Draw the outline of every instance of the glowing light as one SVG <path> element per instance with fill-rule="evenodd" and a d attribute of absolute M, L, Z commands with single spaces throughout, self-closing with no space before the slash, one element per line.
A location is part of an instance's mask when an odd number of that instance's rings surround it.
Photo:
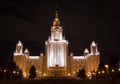
<path fill-rule="evenodd" d="M 97 73 L 100 74 L 100 71 Z"/>
<path fill-rule="evenodd" d="M 75 73 L 75 71 L 72 72 Z"/>
<path fill-rule="evenodd" d="M 114 72 L 114 69 L 112 69 L 112 72 Z"/>
<path fill-rule="evenodd" d="M 23 73 L 23 76 L 26 77 L 27 76 L 26 73 Z"/>
<path fill-rule="evenodd" d="M 46 76 L 45 72 L 43 75 L 44 76 Z"/>
<path fill-rule="evenodd" d="M 47 41 L 45 43 L 47 46 Z"/>
<path fill-rule="evenodd" d="M 68 73 L 68 77 L 69 76 L 72 74 Z"/>
<path fill-rule="evenodd" d="M 13 74 L 17 73 L 15 72 L 17 71 L 13 71 Z"/>
<path fill-rule="evenodd" d="M 91 74 L 87 74 L 87 78 L 88 76 L 90 79 L 92 78 L 90 78 Z"/>
<path fill-rule="evenodd" d="M 19 72 L 16 73 L 19 74 Z"/>
<path fill-rule="evenodd" d="M 73 59 L 85 59 L 85 57 L 83 56 L 74 56 Z"/>
<path fill-rule="evenodd" d="M 117 70 L 120 71 L 120 68 Z"/>
<path fill-rule="evenodd" d="M 39 59 L 39 56 L 29 56 L 29 59 Z"/>
<path fill-rule="evenodd" d="M 105 72 L 106 71 L 102 71 L 103 75 Z"/>
<path fill-rule="evenodd" d="M 35 71 L 38 72 L 38 70 Z"/>
<path fill-rule="evenodd" d="M 106 65 L 105 64 L 105 68 L 108 68 L 110 66 Z"/>
<path fill-rule="evenodd" d="M 5 72 L 7 72 L 7 70 L 2 70 Z"/>

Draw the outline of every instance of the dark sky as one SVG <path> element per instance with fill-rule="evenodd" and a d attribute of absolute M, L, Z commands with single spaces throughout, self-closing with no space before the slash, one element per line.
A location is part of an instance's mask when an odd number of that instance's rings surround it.
<path fill-rule="evenodd" d="M 61 23 L 64 29 L 64 34 L 69 42 L 69 52 L 74 52 L 75 55 L 83 55 L 83 52 L 86 47 L 89 49 L 89 45 L 93 40 L 97 42 L 99 50 L 101 54 L 101 57 L 105 62 L 111 54 L 115 54 L 120 56 L 120 34 L 119 30 L 120 26 L 120 5 L 118 1 L 114 0 L 59 0 L 59 12 Z M 5 56 L 8 58 L 12 57 L 12 55 L 15 50 L 16 43 L 20 40 L 24 43 L 23 44 L 25 49 L 26 47 L 30 50 L 30 54 L 33 55 L 39 55 L 40 52 L 44 52 L 45 50 L 44 45 L 46 44 L 44 43 L 48 38 L 50 34 L 50 28 L 52 25 L 52 23 L 55 11 L 55 0 L 1 0 L 0 3 L 0 58 L 1 56 Z"/>

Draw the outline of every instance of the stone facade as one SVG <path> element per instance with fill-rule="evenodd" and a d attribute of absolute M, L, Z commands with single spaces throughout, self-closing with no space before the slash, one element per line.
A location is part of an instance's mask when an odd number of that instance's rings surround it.
<path fill-rule="evenodd" d="M 46 77 L 44 76 L 51 77 L 76 77 L 76 75 L 80 69 L 85 69 L 87 76 L 91 76 L 91 71 L 97 71 L 97 69 L 99 64 L 100 56 L 99 58 L 100 54 L 98 51 L 97 44 L 93 41 L 90 46 L 90 53 L 86 48 L 83 56 L 74 56 L 74 55 L 72 52 L 69 56 L 68 51 L 68 42 L 63 36 L 63 28 L 60 24 L 60 22 L 59 17 L 57 12 L 56 11 L 55 16 L 53 23 L 53 26 L 51 28 L 51 35 L 47 41 L 45 43 L 45 56 L 42 52 L 39 56 L 30 56 L 29 53 L 28 49 L 25 49 L 23 53 L 23 45 L 21 41 L 19 41 L 16 45 L 16 49 L 14 53 L 14 60 L 19 67 L 19 68 L 23 70 L 23 74 L 25 78 L 29 77 L 29 71 L 31 66 L 34 65 L 36 69 L 37 77 Z"/>

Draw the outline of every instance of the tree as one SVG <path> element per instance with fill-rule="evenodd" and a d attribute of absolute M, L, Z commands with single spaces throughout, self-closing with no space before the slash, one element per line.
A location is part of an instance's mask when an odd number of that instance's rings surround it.
<path fill-rule="evenodd" d="M 117 65 L 119 61 L 118 56 L 115 54 L 111 54 L 109 58 L 109 66 L 112 70 L 113 69 L 117 68 Z"/>
<path fill-rule="evenodd" d="M 105 64 L 102 59 L 100 59 L 100 63 L 98 67 L 98 70 L 105 70 Z"/>
<path fill-rule="evenodd" d="M 82 70 L 79 70 L 78 75 L 78 77 L 83 79 L 86 78 L 86 73 L 84 69 L 80 69 Z"/>
<path fill-rule="evenodd" d="M 36 77 L 36 70 L 35 66 L 32 65 L 29 72 L 30 76 L 29 74 L 29 78 L 33 78 L 32 79 Z"/>

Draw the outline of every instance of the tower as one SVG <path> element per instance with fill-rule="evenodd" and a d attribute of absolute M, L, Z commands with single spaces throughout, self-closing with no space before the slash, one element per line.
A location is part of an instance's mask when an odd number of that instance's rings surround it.
<path fill-rule="evenodd" d="M 92 53 L 94 54 L 98 52 L 97 43 L 96 45 L 95 41 L 93 41 L 90 46 L 91 50 L 91 54 Z"/>
<path fill-rule="evenodd" d="M 16 49 L 14 53 L 14 54 L 18 55 L 22 55 L 23 53 L 23 45 L 21 41 L 18 41 L 17 45 L 16 43 Z"/>
<path fill-rule="evenodd" d="M 86 59 L 86 63 L 85 70 L 86 68 L 86 73 L 88 77 L 91 76 L 91 72 L 95 72 L 99 69 L 98 68 L 100 61 L 100 54 L 98 50 L 97 43 L 96 45 L 95 41 L 92 41 L 91 45 L 90 43 L 90 52 L 91 53 L 87 54 Z"/>
<path fill-rule="evenodd" d="M 61 25 L 60 26 L 60 21 L 59 16 L 57 10 L 55 13 L 55 16 L 52 27 L 51 28 L 51 36 L 48 40 L 47 42 L 46 40 L 46 48 L 47 64 L 47 68 L 48 76 L 65 76 L 67 73 L 67 64 L 68 48 L 68 42 L 64 39 L 63 38 L 63 29 Z"/>
<path fill-rule="evenodd" d="M 61 27 L 60 24 L 60 20 L 58 15 L 58 11 L 56 11 L 55 16 L 53 23 L 53 26 L 51 28 L 51 40 L 58 41 L 64 40 L 63 39 L 63 35 L 62 37 L 63 31 L 62 25 Z"/>

